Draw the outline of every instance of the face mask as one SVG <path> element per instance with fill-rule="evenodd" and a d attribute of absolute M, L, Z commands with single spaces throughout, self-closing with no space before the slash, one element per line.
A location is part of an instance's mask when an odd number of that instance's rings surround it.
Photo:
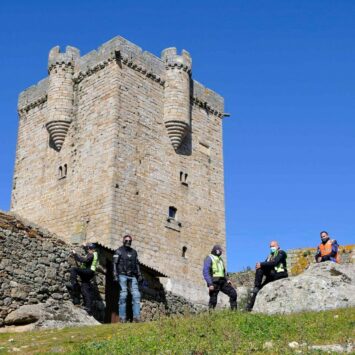
<path fill-rule="evenodd" d="M 132 242 L 131 240 L 124 240 L 124 246 L 131 246 Z"/>
<path fill-rule="evenodd" d="M 270 247 L 270 251 L 273 255 L 276 251 L 278 249 L 275 247 Z"/>
<path fill-rule="evenodd" d="M 328 241 L 329 237 L 330 236 L 325 236 L 327 237 L 321 237 L 322 242 L 325 243 Z"/>

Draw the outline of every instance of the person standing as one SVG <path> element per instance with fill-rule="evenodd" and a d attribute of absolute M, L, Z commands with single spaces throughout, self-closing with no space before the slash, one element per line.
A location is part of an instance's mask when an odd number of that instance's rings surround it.
<path fill-rule="evenodd" d="M 256 269 L 254 285 L 254 289 L 253 289 L 246 308 L 247 311 L 251 311 L 254 305 L 257 294 L 260 290 L 263 287 L 270 282 L 272 282 L 279 279 L 288 277 L 287 266 L 287 255 L 285 251 L 281 250 L 277 241 L 271 241 L 270 246 L 270 254 L 264 262 L 256 262 Z M 263 281 L 262 283 L 264 275 L 265 277 L 264 283 Z"/>
<path fill-rule="evenodd" d="M 209 308 L 212 309 L 216 308 L 218 294 L 220 290 L 221 291 L 230 297 L 230 306 L 232 310 L 237 310 L 237 293 L 235 289 L 232 285 L 230 280 L 227 279 L 226 272 L 223 260 L 221 256 L 222 254 L 222 249 L 220 245 L 215 245 L 212 249 L 210 255 L 206 257 L 204 262 L 203 269 L 203 276 L 207 284 L 209 291 Z"/>
<path fill-rule="evenodd" d="M 142 276 L 140 270 L 137 252 L 131 247 L 132 241 L 132 237 L 129 235 L 125 235 L 123 239 L 123 245 L 116 250 L 113 257 L 113 271 L 114 281 L 119 282 L 120 287 L 119 306 L 119 314 L 120 322 L 124 324 L 127 320 L 126 313 L 126 303 L 129 289 L 132 296 L 133 322 L 140 322 L 140 301 L 141 297 L 138 285 L 138 282 L 142 282 Z"/>
<path fill-rule="evenodd" d="M 328 232 L 324 231 L 320 232 L 321 243 L 318 247 L 315 257 L 317 263 L 328 261 L 330 261 L 338 263 L 340 262 L 338 252 L 339 246 L 336 240 L 330 239 Z"/>
<path fill-rule="evenodd" d="M 72 267 L 70 270 L 70 283 L 66 286 L 72 291 L 73 303 L 75 304 L 79 304 L 80 298 L 80 289 L 83 295 L 84 303 L 84 308 L 91 316 L 92 312 L 93 291 L 91 281 L 95 275 L 95 273 L 98 263 L 98 254 L 95 246 L 93 243 L 89 243 L 83 246 L 86 252 L 86 256 L 81 256 L 77 254 L 75 250 L 72 250 L 72 254 L 75 260 L 81 264 L 80 267 Z M 78 276 L 80 277 L 81 283 L 81 288 L 78 282 Z"/>

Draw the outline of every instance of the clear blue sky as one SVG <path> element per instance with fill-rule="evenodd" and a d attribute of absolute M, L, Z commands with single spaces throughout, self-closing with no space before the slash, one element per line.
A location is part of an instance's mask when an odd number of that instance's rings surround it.
<path fill-rule="evenodd" d="M 239 270 L 265 257 L 270 239 L 278 239 L 283 249 L 310 246 L 318 244 L 320 230 L 325 229 L 342 244 L 355 243 L 355 0 L 315 0 L 153 1 L 88 0 L 84 1 L 26 1 L 0 1 L 0 158 L 0 209 L 9 210 L 17 131 L 17 97 L 20 92 L 46 76 L 48 51 L 55 45 L 74 45 L 84 54 L 117 35 L 121 35 L 145 49 L 157 55 L 166 47 L 175 46 L 179 49 L 185 48 L 193 55 L 193 78 L 225 96 L 226 110 L 232 117 L 224 119 L 224 148 L 226 215 L 229 271 Z"/>

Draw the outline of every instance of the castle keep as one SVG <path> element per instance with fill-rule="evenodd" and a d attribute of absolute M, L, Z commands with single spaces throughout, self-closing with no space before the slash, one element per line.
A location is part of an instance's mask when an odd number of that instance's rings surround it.
<path fill-rule="evenodd" d="M 191 282 L 203 285 L 201 270 L 203 259 L 210 251 L 212 245 L 218 243 L 225 247 L 225 231 L 222 138 L 223 98 L 192 79 L 192 61 L 189 53 L 183 50 L 180 55 L 175 48 L 165 49 L 159 58 L 120 37 L 116 37 L 99 48 L 81 57 L 78 49 L 69 46 L 62 52 L 56 46 L 49 52 L 48 77 L 21 93 L 18 102 L 19 128 L 11 209 L 20 215 L 50 230 L 70 243 L 95 242 L 114 250 L 122 243 L 122 236 L 128 233 L 132 235 L 142 263 L 168 276 L 172 284 L 181 285 Z"/>

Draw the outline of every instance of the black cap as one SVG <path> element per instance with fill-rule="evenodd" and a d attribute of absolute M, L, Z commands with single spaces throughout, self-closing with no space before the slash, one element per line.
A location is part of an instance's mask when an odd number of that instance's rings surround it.
<path fill-rule="evenodd" d="M 87 243 L 86 246 L 87 249 L 96 249 L 96 245 L 93 243 Z"/>

